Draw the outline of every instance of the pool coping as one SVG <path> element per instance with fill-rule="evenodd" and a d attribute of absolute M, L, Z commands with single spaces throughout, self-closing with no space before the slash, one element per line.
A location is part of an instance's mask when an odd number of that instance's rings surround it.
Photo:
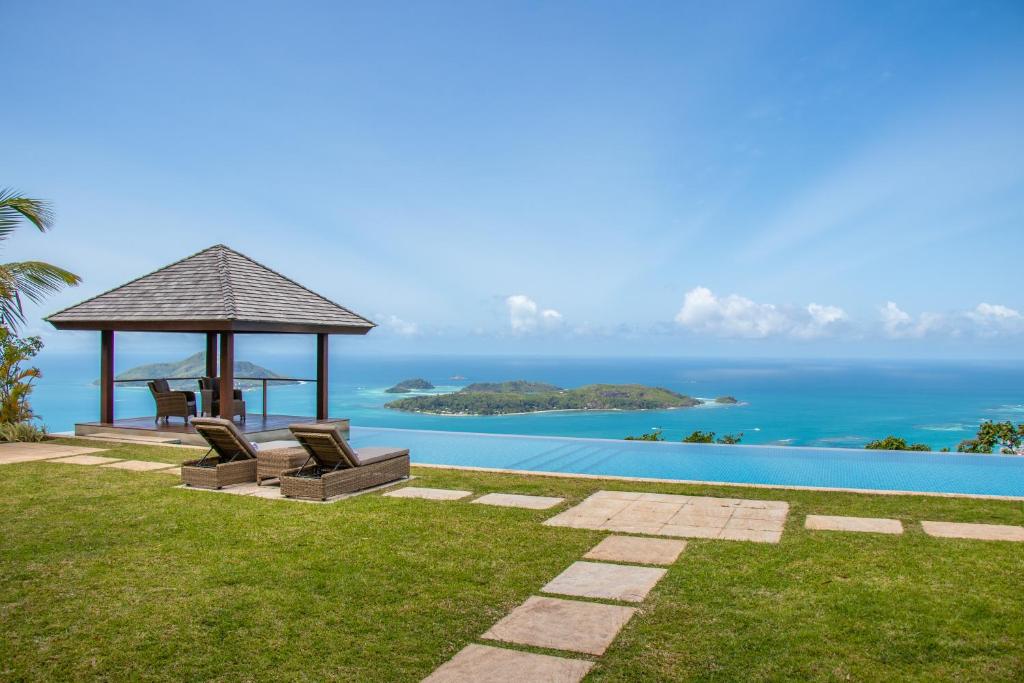
<path fill-rule="evenodd" d="M 1024 501 L 1024 496 L 1015 496 L 942 492 L 933 492 L 810 486 L 746 483 L 625 476 L 621 475 L 600 475 L 577 473 L 525 470 L 412 462 L 412 467 L 419 467 L 492 473 L 569 478 L 651 483 L 721 486 L 748 488 L 850 493 L 870 495 L 919 496 L 994 500 L 1019 502 Z"/>

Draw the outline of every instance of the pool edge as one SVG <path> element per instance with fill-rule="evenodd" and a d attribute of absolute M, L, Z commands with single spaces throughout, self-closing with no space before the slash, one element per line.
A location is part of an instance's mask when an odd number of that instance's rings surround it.
<path fill-rule="evenodd" d="M 464 466 L 413 462 L 411 466 L 440 469 L 446 469 L 492 473 L 604 480 L 650 483 L 721 486 L 749 488 L 850 493 L 869 495 L 920 496 L 993 500 L 1024 502 L 1024 496 L 1015 496 L 942 492 L 931 492 L 810 486 L 744 483 L 626 476 L 620 475 L 604 475 L 481 467 L 477 466 Z"/>

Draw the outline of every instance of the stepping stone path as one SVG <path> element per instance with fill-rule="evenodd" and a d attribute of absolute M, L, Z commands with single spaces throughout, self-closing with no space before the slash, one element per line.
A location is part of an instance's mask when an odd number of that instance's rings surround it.
<path fill-rule="evenodd" d="M 540 510 L 552 508 L 563 502 L 565 498 L 514 494 L 490 493 L 471 501 L 474 504 L 479 504 L 504 507 L 511 507 Z"/>
<path fill-rule="evenodd" d="M 626 536 L 608 536 L 584 556 L 585 559 L 642 564 L 667 565 L 674 563 L 685 548 L 686 541 L 670 539 L 661 539 Z"/>
<path fill-rule="evenodd" d="M 481 638 L 525 645 L 599 655 L 603 654 L 621 629 L 636 612 L 635 608 L 553 598 L 532 596 L 484 634 Z"/>
<path fill-rule="evenodd" d="M 541 592 L 583 597 L 633 602 L 642 602 L 650 591 L 666 573 L 666 569 L 580 561 L 575 563 L 542 588 Z"/>
<path fill-rule="evenodd" d="M 578 683 L 593 666 L 593 662 L 538 654 L 481 645 L 471 644 L 425 679 L 423 683 L 454 683 L 460 681 L 485 681 L 489 683 L 524 683 L 538 681 L 549 683 Z"/>
<path fill-rule="evenodd" d="M 654 535 L 776 543 L 780 541 L 790 505 L 783 501 L 768 501 L 614 491 L 599 491 L 575 506 L 546 521 L 546 525 Z"/>
<path fill-rule="evenodd" d="M 891 534 L 903 534 L 903 528 L 902 523 L 895 519 L 814 515 L 808 515 L 805 521 L 805 528 L 812 530 L 823 530 Z"/>
<path fill-rule="evenodd" d="M 0 465 L 53 459 L 63 457 L 86 454 L 105 451 L 106 449 L 45 443 L 0 443 Z"/>
<path fill-rule="evenodd" d="M 482 639 L 520 645 L 545 648 L 596 656 L 603 654 L 620 631 L 637 611 L 635 607 L 538 596 L 532 596 L 482 635 Z M 593 666 L 592 662 L 569 658 L 539 655 L 501 648 L 469 645 L 425 680 L 435 682 L 458 682 L 495 681 L 499 682 L 548 681 L 574 683 L 582 679 Z M 667 569 L 579 560 L 542 588 L 541 592 L 636 603 L 641 602 L 666 573 Z M 591 560 L 607 560 L 640 564 L 672 564 L 686 547 L 686 541 L 677 540 L 611 536 L 603 540 L 584 556 Z M 626 492 L 626 503 L 639 501 L 644 494 Z M 645 502 L 664 503 L 665 499 Z"/>
<path fill-rule="evenodd" d="M 75 455 L 73 456 L 60 458 L 46 461 L 48 462 L 81 465 L 100 465 L 117 462 L 121 459 L 89 455 Z"/>
<path fill-rule="evenodd" d="M 1024 527 L 1018 526 L 974 523 L 961 523 L 926 521 L 922 521 L 921 525 L 926 534 L 936 537 L 999 541 L 1024 542 Z"/>
<path fill-rule="evenodd" d="M 121 469 L 132 471 L 146 471 L 159 470 L 178 467 L 170 463 L 149 461 L 129 460 L 125 460 L 103 465 L 101 467 Z"/>
<path fill-rule="evenodd" d="M 405 498 L 416 498 L 432 500 L 458 500 L 472 495 L 471 491 L 416 487 L 409 486 L 395 491 L 383 494 L 388 497 Z"/>

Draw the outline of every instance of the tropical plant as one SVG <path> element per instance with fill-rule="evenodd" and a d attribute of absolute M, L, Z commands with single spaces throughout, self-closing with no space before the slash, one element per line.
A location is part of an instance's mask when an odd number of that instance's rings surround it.
<path fill-rule="evenodd" d="M 665 441 L 660 429 L 656 429 L 651 432 L 642 434 L 638 436 L 629 436 L 625 437 L 625 440 L 647 441 Z"/>
<path fill-rule="evenodd" d="M 0 423 L 0 442 L 37 442 L 44 441 L 48 436 L 45 426 L 38 426 L 29 422 L 21 422 L 19 423 Z"/>
<path fill-rule="evenodd" d="M 735 434 L 728 434 L 716 439 L 716 433 L 697 430 L 682 439 L 683 443 L 707 443 L 730 444 L 736 444 L 740 443 L 743 436 L 742 432 Z"/>
<path fill-rule="evenodd" d="M 1015 454 L 1020 453 L 1024 439 L 1024 422 L 1015 426 L 1009 421 L 997 423 L 990 421 L 985 421 L 980 425 L 975 438 L 961 441 L 957 448 L 958 452 L 971 453 L 992 453 L 997 446 L 1002 454 Z"/>
<path fill-rule="evenodd" d="M 37 337 L 19 338 L 5 328 L 0 327 L 0 424 L 16 424 L 28 422 L 35 416 L 27 400 L 33 389 L 33 381 L 41 376 L 39 369 L 34 367 L 23 367 L 23 363 L 35 357 L 42 347 L 42 341 Z"/>
<path fill-rule="evenodd" d="M 893 435 L 889 435 L 883 439 L 874 440 L 865 445 L 865 449 L 882 450 L 919 451 L 932 451 L 931 447 L 925 444 L 921 443 L 908 444 L 904 438 L 898 437 Z"/>
<path fill-rule="evenodd" d="M 714 443 L 715 432 L 705 432 L 697 430 L 682 439 L 683 443 Z"/>
<path fill-rule="evenodd" d="M 67 286 L 76 286 L 81 278 L 67 270 L 43 261 L 23 261 L 0 264 L 0 323 L 13 331 L 25 323 L 22 298 L 37 302 Z M 6 240 L 26 221 L 43 233 L 51 228 L 53 223 L 53 211 L 46 201 L 26 197 L 8 188 L 0 188 L 0 242 Z"/>

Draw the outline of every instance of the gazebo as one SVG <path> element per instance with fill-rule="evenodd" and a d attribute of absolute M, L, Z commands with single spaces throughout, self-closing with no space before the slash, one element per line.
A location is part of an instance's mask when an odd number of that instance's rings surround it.
<path fill-rule="evenodd" d="M 138 435 L 140 430 L 176 435 L 182 441 L 197 443 L 198 436 L 188 423 L 159 424 L 151 418 L 116 418 L 114 412 L 114 339 L 117 331 L 206 334 L 206 376 L 216 377 L 220 366 L 220 396 L 232 396 L 234 381 L 234 338 L 236 334 L 316 334 L 316 421 L 331 421 L 328 415 L 328 343 L 330 334 L 364 335 L 375 326 L 371 321 L 337 304 L 225 245 L 216 245 L 45 318 L 57 329 L 100 331 L 100 421 L 76 425 L 76 434 L 87 435 L 102 431 Z M 252 415 L 239 425 L 253 441 L 268 441 L 286 435 L 288 423 L 310 418 L 265 414 L 261 416 Z M 221 416 L 231 420 L 233 407 L 231 401 L 220 401 Z"/>

